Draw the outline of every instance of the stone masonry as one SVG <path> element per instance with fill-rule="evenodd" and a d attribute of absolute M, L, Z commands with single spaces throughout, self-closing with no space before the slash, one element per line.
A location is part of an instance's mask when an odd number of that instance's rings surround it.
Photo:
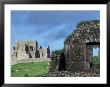
<path fill-rule="evenodd" d="M 50 59 L 50 50 L 48 45 L 48 48 L 44 48 L 40 47 L 38 50 L 38 45 L 37 41 L 16 41 L 16 46 L 14 47 L 12 47 L 11 52 L 11 62 L 21 60 L 26 60 L 26 62 L 29 58 L 29 60 L 40 59 L 38 58 L 43 59 Z"/>
<path fill-rule="evenodd" d="M 93 48 L 97 48 L 98 47 L 100 51 L 100 21 L 98 20 L 93 20 L 91 21 L 85 21 L 78 24 L 75 31 L 71 33 L 72 34 L 68 36 L 64 42 L 64 56 L 65 60 L 63 61 L 67 62 L 65 64 L 65 68 L 66 66 L 65 70 L 73 73 L 74 72 L 92 72 L 91 69 L 92 71 L 93 59 L 92 61 L 93 57 Z M 50 67 L 50 69 L 49 73 L 50 73 L 54 72 L 53 73 L 58 71 L 59 72 L 58 66 L 59 68 L 61 64 L 60 57 L 60 55 L 53 55 L 52 60 Z M 100 67 L 100 56 L 98 56 L 99 58 L 98 57 L 99 61 L 98 64 Z M 98 71 L 100 71 L 100 68 L 98 68 Z M 99 51 L 98 53 L 100 53 Z"/>
<path fill-rule="evenodd" d="M 92 61 L 93 57 L 93 47 L 95 48 L 99 47 L 97 48 L 100 48 L 100 21 L 98 20 L 95 20 L 91 21 L 86 21 L 82 22 L 77 25 L 77 29 L 69 36 L 67 38 L 64 43 L 65 54 L 66 58 L 65 56 L 66 60 L 66 69 L 69 71 L 75 72 L 79 71 L 90 70 L 92 68 L 93 60 Z M 99 57 L 98 59 L 100 59 Z"/>

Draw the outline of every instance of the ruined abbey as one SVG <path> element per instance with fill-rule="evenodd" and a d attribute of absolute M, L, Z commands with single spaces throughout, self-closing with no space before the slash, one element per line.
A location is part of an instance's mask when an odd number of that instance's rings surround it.
<path fill-rule="evenodd" d="M 11 56 L 12 60 L 23 60 L 23 63 L 25 59 L 33 59 L 35 62 L 35 59 L 47 59 L 51 60 L 51 62 L 49 68 L 49 72 L 47 76 L 80 76 L 83 72 L 83 77 L 84 75 L 84 72 L 91 72 L 93 73 L 88 73 L 92 75 L 88 75 L 89 76 L 100 76 L 100 41 L 100 20 L 93 20 L 91 21 L 84 21 L 78 24 L 77 25 L 75 31 L 73 32 L 65 39 L 64 44 L 63 52 L 61 54 L 55 55 L 57 54 L 52 54 L 50 59 L 50 51 L 49 47 L 45 48 L 40 47 L 38 50 L 38 45 L 37 41 L 16 41 L 16 46 L 14 47 L 12 47 Z M 93 59 L 93 48 L 99 48 L 98 57 L 98 63 L 96 65 L 97 67 L 94 71 L 93 66 L 94 66 Z M 72 74 L 74 72 L 77 74 Z M 96 74 L 92 74 L 94 73 L 95 71 Z M 63 72 L 58 72 L 61 71 Z M 86 76 L 87 76 L 87 74 L 85 75 Z M 15 62 L 14 64 L 16 64 Z"/>
<path fill-rule="evenodd" d="M 11 62 L 13 63 L 15 61 L 19 61 L 23 60 L 21 61 L 34 60 L 32 61 L 37 60 L 41 60 L 50 59 L 50 51 L 49 46 L 46 48 L 42 48 L 41 45 L 39 49 L 38 50 L 38 45 L 37 41 L 16 41 L 16 46 L 14 47 L 12 47 L 11 52 Z"/>
<path fill-rule="evenodd" d="M 100 49 L 100 21 L 98 20 L 95 20 L 91 21 L 85 21 L 78 24 L 76 30 L 73 32 L 65 39 L 64 43 L 64 47 L 63 58 L 61 53 L 61 55 L 53 55 L 52 61 L 54 61 L 51 64 L 50 68 L 50 72 L 55 72 L 61 70 L 65 70 L 70 72 L 74 72 L 89 71 L 92 69 L 93 65 L 93 48 L 98 48 Z M 100 51 L 99 49 L 98 55 L 99 53 L 98 58 L 99 56 L 98 60 L 98 64 L 96 65 L 100 66 Z M 99 72 L 100 71 L 100 67 L 98 67 Z M 63 62 L 65 64 L 62 64 L 62 60 Z"/>

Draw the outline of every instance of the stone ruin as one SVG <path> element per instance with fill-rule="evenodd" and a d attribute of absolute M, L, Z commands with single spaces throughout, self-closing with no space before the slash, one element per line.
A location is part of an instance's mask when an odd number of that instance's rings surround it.
<path fill-rule="evenodd" d="M 16 46 L 14 47 L 12 47 L 11 52 L 11 63 L 16 62 L 22 60 L 24 60 L 21 62 L 25 61 L 24 62 L 29 60 L 33 60 L 33 61 L 37 59 L 38 60 L 39 59 L 43 60 L 44 59 L 50 59 L 50 49 L 48 45 L 48 48 L 42 48 L 41 45 L 39 49 L 38 50 L 38 45 L 37 41 L 16 41 Z"/>
<path fill-rule="evenodd" d="M 65 64 L 65 70 L 71 72 L 75 72 L 88 71 L 92 69 L 93 61 L 93 48 L 97 48 L 97 46 L 100 50 L 100 21 L 98 20 L 93 20 L 91 21 L 85 21 L 78 24 L 76 30 L 73 32 L 72 32 L 70 36 L 68 36 L 64 42 L 64 56 L 65 60 L 64 58 Z M 61 55 L 53 55 L 52 61 L 51 64 L 49 73 L 50 72 L 54 72 L 59 71 L 59 68 L 61 64 L 59 64 L 63 61 L 60 61 Z M 98 63 L 100 66 L 100 58 L 98 58 Z"/>
<path fill-rule="evenodd" d="M 72 35 L 70 35 L 65 39 L 64 44 L 64 52 L 63 52 L 59 55 L 54 54 L 53 56 L 52 54 L 51 61 L 48 75 L 46 75 L 46 77 L 55 76 L 55 77 L 59 76 L 70 76 L 74 77 L 81 76 L 93 76 L 91 77 L 97 76 L 101 76 L 99 75 L 100 71 L 100 37 L 100 20 L 94 20 L 90 21 L 84 21 L 78 24 L 75 31 L 70 34 Z M 11 55 L 12 61 L 15 60 L 20 60 L 27 59 L 25 60 L 32 59 L 50 59 L 50 50 L 48 46 L 48 48 L 44 48 L 40 47 L 38 50 L 38 45 L 37 41 L 17 41 L 16 44 L 16 46 L 12 48 Z M 91 73 L 83 73 L 86 72 L 91 71 L 93 66 L 93 48 L 97 48 L 98 47 L 99 49 L 98 62 L 97 64 L 99 65 L 98 70 L 99 68 L 99 73 L 97 74 L 96 72 L 95 74 Z"/>

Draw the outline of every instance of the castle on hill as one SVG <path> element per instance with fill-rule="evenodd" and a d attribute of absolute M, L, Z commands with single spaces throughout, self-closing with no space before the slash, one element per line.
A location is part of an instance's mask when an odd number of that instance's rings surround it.
<path fill-rule="evenodd" d="M 42 48 L 41 45 L 39 49 L 38 46 L 38 42 L 36 41 L 18 41 L 17 39 L 16 44 L 13 48 L 12 46 L 11 53 L 11 57 L 12 59 L 10 60 L 15 60 L 30 59 L 38 59 L 36 58 L 40 59 L 38 58 L 43 59 L 49 59 L 50 57 L 50 51 L 49 46 L 46 48 Z"/>

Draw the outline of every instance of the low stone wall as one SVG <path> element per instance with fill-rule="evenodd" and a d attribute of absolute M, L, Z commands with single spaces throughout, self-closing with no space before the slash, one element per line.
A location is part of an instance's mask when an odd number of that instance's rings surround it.
<path fill-rule="evenodd" d="M 76 72 L 62 71 L 54 71 L 56 72 L 51 72 L 45 75 L 38 76 L 41 77 L 100 77 L 100 74 L 99 73 L 91 72 Z"/>
<path fill-rule="evenodd" d="M 44 59 L 40 58 L 35 58 L 37 59 L 28 59 L 16 60 L 11 61 L 11 65 L 14 65 L 20 63 L 25 63 L 34 62 L 47 61 L 51 61 L 51 59 L 49 58 Z"/>
<path fill-rule="evenodd" d="M 49 68 L 49 72 L 59 71 L 58 70 L 60 62 L 60 55 L 54 55 L 51 59 L 50 67 Z"/>

